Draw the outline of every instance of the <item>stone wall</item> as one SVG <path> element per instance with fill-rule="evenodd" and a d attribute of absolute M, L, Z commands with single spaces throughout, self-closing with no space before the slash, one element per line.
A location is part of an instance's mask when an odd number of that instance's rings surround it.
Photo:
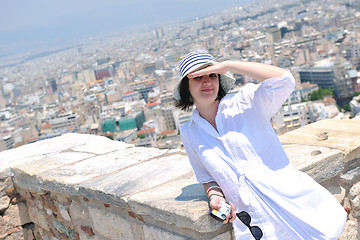
<path fill-rule="evenodd" d="M 34 143 L 0 153 L 0 239 L 136 239 L 233 239 L 231 225 L 223 225 L 209 216 L 209 209 L 206 196 L 201 185 L 197 183 L 185 152 L 178 150 L 162 150 L 151 148 L 138 148 L 131 145 L 92 135 L 78 134 L 67 134 L 56 138 Z M 281 138 L 285 150 L 295 167 L 307 173 L 324 186 L 346 207 L 350 210 L 349 220 L 341 239 L 359 239 L 360 193 L 360 120 L 324 120 L 285 134 Z"/>

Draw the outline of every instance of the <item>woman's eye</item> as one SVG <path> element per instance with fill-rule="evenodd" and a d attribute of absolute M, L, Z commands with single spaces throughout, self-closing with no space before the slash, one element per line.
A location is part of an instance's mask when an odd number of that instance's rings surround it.
<path fill-rule="evenodd" d="M 198 76 L 198 77 L 193 78 L 196 80 L 201 80 L 202 76 Z"/>
<path fill-rule="evenodd" d="M 208 76 L 211 78 L 216 78 L 217 76 L 217 74 L 213 73 Z"/>

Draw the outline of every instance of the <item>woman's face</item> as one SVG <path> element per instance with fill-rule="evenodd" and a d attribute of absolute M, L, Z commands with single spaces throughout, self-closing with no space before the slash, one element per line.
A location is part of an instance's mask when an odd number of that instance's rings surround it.
<path fill-rule="evenodd" d="M 217 97 L 219 89 L 219 81 L 218 74 L 214 73 L 210 73 L 212 74 L 191 78 L 189 76 L 189 90 L 193 99 L 194 103 L 207 102 L 209 103 L 215 101 Z"/>

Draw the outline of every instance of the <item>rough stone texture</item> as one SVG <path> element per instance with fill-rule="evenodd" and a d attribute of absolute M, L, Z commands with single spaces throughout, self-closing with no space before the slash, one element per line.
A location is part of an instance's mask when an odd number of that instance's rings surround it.
<path fill-rule="evenodd" d="M 118 215 L 110 212 L 106 212 L 100 209 L 93 208 L 89 208 L 90 216 L 94 226 L 94 230 L 98 232 L 105 237 L 112 239 L 125 239 L 130 240 L 134 239 L 131 230 L 131 224 L 127 221 Z"/>
<path fill-rule="evenodd" d="M 357 221 L 349 220 L 348 220 L 345 227 L 343 234 L 340 236 L 339 240 L 356 240 L 360 239 L 360 235 L 359 228 L 360 230 L 360 225 Z"/>
<path fill-rule="evenodd" d="M 7 233 L 11 228 L 5 221 L 1 215 L 0 217 L 0 239 L 5 237 L 7 234 Z"/>
<path fill-rule="evenodd" d="M 49 231 L 49 228 L 48 223 L 46 217 L 42 212 L 43 211 L 37 211 L 35 208 L 29 207 L 29 214 L 31 221 L 43 229 Z"/>
<path fill-rule="evenodd" d="M 229 232 L 226 232 L 215 237 L 210 240 L 222 240 L 226 239 L 231 240 L 235 240 L 235 239 L 232 233 L 230 232 L 232 231 L 227 231 Z"/>
<path fill-rule="evenodd" d="M 1 197 L 0 200 L 0 213 L 2 212 L 9 207 L 10 201 L 11 199 L 7 196 L 3 196 L 5 197 Z"/>
<path fill-rule="evenodd" d="M 351 206 L 351 214 L 356 218 L 360 217 L 360 182 L 359 182 L 353 186 L 350 190 L 349 195 Z"/>
<path fill-rule="evenodd" d="M 67 208 L 61 205 L 59 205 L 59 211 L 61 215 L 63 218 L 64 219 L 67 221 L 71 221 L 71 219 L 69 215 L 68 210 L 66 209 Z"/>
<path fill-rule="evenodd" d="M 27 207 L 24 203 L 20 203 L 16 205 L 10 205 L 8 209 L 7 209 L 3 218 L 9 225 L 14 226 L 19 226 L 31 222 L 28 212 Z"/>
<path fill-rule="evenodd" d="M 21 214 L 20 205 L 27 203 L 30 223 L 24 226 L 34 226 L 28 233 L 36 239 L 105 239 L 203 239 L 226 240 L 233 239 L 231 225 L 223 225 L 209 216 L 209 207 L 202 185 L 198 184 L 184 150 L 162 150 L 150 148 L 137 148 L 131 145 L 109 140 L 103 137 L 81 134 L 66 134 L 62 136 L 0 153 L 0 198 L 6 202 L 2 213 L 15 212 L 12 206 L 16 206 Z M 342 121 L 326 121 L 310 125 L 282 136 L 283 145 L 290 160 L 296 168 L 307 173 L 326 188 L 342 203 L 351 208 L 350 217 L 342 239 L 350 239 L 351 234 L 357 231 L 360 208 L 358 197 L 360 193 L 358 185 L 358 163 L 356 159 L 360 159 L 360 144 L 357 127 L 359 122 Z M 25 235 L 28 229 L 10 225 L 11 219 L 0 216 L 0 233 L 12 240 L 17 233 Z"/>
<path fill-rule="evenodd" d="M 164 231 L 161 229 L 150 226 L 146 226 L 145 224 L 144 229 L 144 235 L 145 235 L 147 240 L 156 240 L 160 239 L 165 240 L 186 240 L 189 239 L 182 236 L 179 236 L 179 235 Z"/>
<path fill-rule="evenodd" d="M 196 229 L 198 231 L 213 231 L 215 225 L 217 229 L 222 226 L 207 214 L 209 210 L 206 194 L 203 191 L 203 186 L 197 182 L 193 174 L 192 174 L 185 178 L 181 179 L 164 184 L 141 192 L 132 196 L 128 199 L 128 203 L 131 208 L 136 210 L 139 215 L 149 215 L 156 219 L 169 223 L 173 223 L 182 228 Z"/>
<path fill-rule="evenodd" d="M 337 177 L 334 177 L 325 181 L 321 182 L 321 185 L 327 189 L 338 201 L 338 202 L 343 203 L 346 195 L 346 190 L 340 183 L 340 176 L 335 176 Z"/>
<path fill-rule="evenodd" d="M 356 168 L 351 170 L 347 172 L 341 176 L 341 180 L 342 184 L 349 186 L 350 186 L 359 181 L 360 181 L 360 167 L 358 167 Z"/>
<path fill-rule="evenodd" d="M 70 217 L 73 221 L 79 220 L 77 219 L 85 220 L 89 217 L 88 216 L 83 207 L 80 206 L 80 205 L 73 201 L 69 207 L 69 211 Z"/>
<path fill-rule="evenodd" d="M 294 167 L 306 173 L 319 182 L 329 179 L 340 174 L 344 169 L 344 154 L 340 150 L 332 149 L 326 147 L 295 144 L 284 144 L 283 146 L 286 153 L 292 163 Z M 303 160 L 306 159 L 306 161 Z"/>
<path fill-rule="evenodd" d="M 13 182 L 11 178 L 12 177 L 5 177 L 7 178 L 0 179 L 0 197 L 1 197 L 5 196 L 7 191 L 12 188 L 13 188 Z M 0 171 L 1 173 L 1 169 Z"/>
<path fill-rule="evenodd" d="M 351 160 L 360 155 L 360 138 L 357 136 L 360 136 L 360 120 L 338 120 L 328 119 L 316 122 L 297 129 L 284 134 L 279 137 L 282 143 L 292 143 L 308 145 L 329 147 L 330 148 L 335 148 L 342 151 L 346 154 L 344 161 L 346 162 Z M 318 137 L 325 133 L 328 136 L 327 139 L 321 139 Z"/>

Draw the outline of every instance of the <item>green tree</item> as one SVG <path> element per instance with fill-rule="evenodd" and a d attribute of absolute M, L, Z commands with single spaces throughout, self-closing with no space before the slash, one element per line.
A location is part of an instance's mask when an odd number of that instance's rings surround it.
<path fill-rule="evenodd" d="M 349 112 L 350 111 L 351 111 L 350 105 L 346 104 L 348 105 L 344 105 L 343 108 L 344 110 Z"/>
<path fill-rule="evenodd" d="M 330 95 L 334 97 L 334 95 L 333 90 L 329 88 L 325 88 L 319 87 L 319 89 L 310 93 L 309 95 L 309 99 L 312 101 L 318 100 L 322 100 L 325 96 L 329 96 Z"/>
<path fill-rule="evenodd" d="M 136 136 L 140 139 L 144 139 L 145 137 L 145 135 L 144 134 L 140 134 Z"/>

